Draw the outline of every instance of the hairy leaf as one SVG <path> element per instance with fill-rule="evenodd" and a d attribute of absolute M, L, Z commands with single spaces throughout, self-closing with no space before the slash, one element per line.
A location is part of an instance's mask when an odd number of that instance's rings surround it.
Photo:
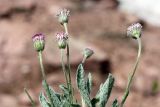
<path fill-rule="evenodd" d="M 39 100 L 42 107 L 50 107 L 50 105 L 46 99 L 43 93 L 41 92 L 39 96 Z"/>
<path fill-rule="evenodd" d="M 71 107 L 70 103 L 66 100 L 65 99 L 62 101 L 62 105 L 59 107 Z"/>
<path fill-rule="evenodd" d="M 89 95 L 91 93 L 92 85 L 92 77 L 91 73 L 89 73 L 87 78 L 86 85 Z"/>
<path fill-rule="evenodd" d="M 69 89 L 63 85 L 59 85 L 60 89 L 65 93 L 63 94 L 69 94 Z"/>
<path fill-rule="evenodd" d="M 82 107 L 78 104 L 72 104 L 71 107 Z"/>
<path fill-rule="evenodd" d="M 58 96 L 60 96 L 50 87 L 49 86 L 50 93 L 53 101 L 52 101 L 55 107 L 60 107 L 62 104 Z"/>
<path fill-rule="evenodd" d="M 114 84 L 114 79 L 112 75 L 110 73 L 107 79 L 103 85 L 101 85 L 99 90 L 96 96 L 97 99 L 99 99 L 98 107 L 105 107 L 106 104 L 110 96 L 110 94 L 112 90 L 112 88 Z"/>
<path fill-rule="evenodd" d="M 92 105 L 92 107 L 96 107 L 96 105 L 99 101 L 99 99 L 95 98 L 94 97 L 91 101 Z"/>
<path fill-rule="evenodd" d="M 119 100 L 115 99 L 112 104 L 112 107 L 118 107 L 118 101 Z"/>
<path fill-rule="evenodd" d="M 69 89 L 63 85 L 59 85 L 60 89 L 63 91 L 63 95 L 61 97 L 62 101 L 63 100 L 69 101 Z"/>
<path fill-rule="evenodd" d="M 78 88 L 83 99 L 88 106 L 88 107 L 92 107 L 92 106 L 89 94 L 86 84 L 84 77 L 85 74 L 84 73 L 83 65 L 81 64 L 78 66 L 76 79 Z"/>

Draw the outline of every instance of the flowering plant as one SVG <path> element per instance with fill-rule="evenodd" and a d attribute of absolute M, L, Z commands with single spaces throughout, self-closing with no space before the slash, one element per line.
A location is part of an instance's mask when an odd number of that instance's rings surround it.
<path fill-rule="evenodd" d="M 45 90 L 46 96 L 45 96 L 44 92 L 41 92 L 39 96 L 39 100 L 42 107 L 105 107 L 106 104 L 111 94 L 113 86 L 114 86 L 114 80 L 115 80 L 112 74 L 109 74 L 107 79 L 104 83 L 100 85 L 99 91 L 97 93 L 95 97 L 91 98 L 90 95 L 92 88 L 92 76 L 90 72 L 85 80 L 85 71 L 83 67 L 83 66 L 87 59 L 91 57 L 94 53 L 94 51 L 93 50 L 89 48 L 85 48 L 83 52 L 83 57 L 82 61 L 78 66 L 76 74 L 76 81 L 78 89 L 80 93 L 81 99 L 81 104 L 74 98 L 73 85 L 72 87 L 71 75 L 70 58 L 69 39 L 69 35 L 67 26 L 69 21 L 69 10 L 65 9 L 62 9 L 57 16 L 60 23 L 63 27 L 64 27 L 65 31 L 56 34 L 57 42 L 59 48 L 61 52 L 61 60 L 62 68 L 65 78 L 66 82 L 67 83 L 59 86 L 62 91 L 62 93 L 56 93 L 53 89 L 47 82 L 42 59 L 42 53 L 45 47 L 45 38 L 43 34 L 37 34 L 32 37 L 33 41 L 34 47 L 38 54 L 41 70 L 42 76 L 43 78 L 42 85 Z M 133 68 L 133 70 L 130 75 L 128 79 L 128 83 L 124 94 L 121 101 L 119 101 L 116 99 L 112 102 L 112 107 L 123 107 L 124 104 L 129 94 L 130 89 L 132 81 L 138 65 L 140 56 L 141 54 L 141 38 L 140 40 L 142 27 L 139 23 L 130 26 L 127 30 L 127 35 L 137 40 L 139 45 L 137 59 Z M 35 105 L 34 101 L 28 92 L 26 88 L 25 91 L 29 98 L 31 102 L 33 107 L 35 107 Z M 67 58 L 67 62 L 65 65 L 64 60 L 64 54 L 66 52 Z"/>

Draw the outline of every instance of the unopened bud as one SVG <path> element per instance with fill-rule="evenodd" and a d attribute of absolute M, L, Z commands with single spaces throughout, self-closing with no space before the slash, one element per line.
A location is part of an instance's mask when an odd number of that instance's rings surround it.
<path fill-rule="evenodd" d="M 127 32 L 127 34 L 128 36 L 133 38 L 136 39 L 141 37 L 142 27 L 143 26 L 139 23 L 135 23 L 137 24 L 132 24 L 132 25 L 128 27 Z"/>
<path fill-rule="evenodd" d="M 94 51 L 88 48 L 85 48 L 83 52 L 83 54 L 86 59 L 90 57 L 94 54 Z"/>
<path fill-rule="evenodd" d="M 61 49 L 65 49 L 67 45 L 67 43 L 68 35 L 66 33 L 62 32 L 61 33 L 57 33 L 56 36 L 58 43 L 58 47 Z"/>
<path fill-rule="evenodd" d="M 70 14 L 70 11 L 66 9 L 63 9 L 57 14 L 58 20 L 63 26 L 64 23 L 68 23 L 69 18 Z"/>
<path fill-rule="evenodd" d="M 33 43 L 35 50 L 39 52 L 39 51 L 43 51 L 45 46 L 45 38 L 43 34 L 36 34 L 32 37 Z"/>

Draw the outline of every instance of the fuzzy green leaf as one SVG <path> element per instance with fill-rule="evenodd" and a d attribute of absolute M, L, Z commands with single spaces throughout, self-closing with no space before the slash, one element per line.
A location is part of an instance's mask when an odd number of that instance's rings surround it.
<path fill-rule="evenodd" d="M 82 107 L 78 104 L 72 104 L 71 107 Z"/>
<path fill-rule="evenodd" d="M 72 104 L 70 105 L 68 101 L 64 100 L 62 106 L 63 107 L 82 107 L 78 104 Z"/>
<path fill-rule="evenodd" d="M 62 106 L 60 107 L 71 107 L 69 102 L 68 101 L 64 99 L 62 102 Z"/>
<path fill-rule="evenodd" d="M 113 74 L 109 74 L 108 78 L 107 79 L 103 85 L 101 85 L 99 90 L 96 96 L 97 99 L 99 99 L 98 107 L 105 107 L 106 104 L 110 96 L 110 94 L 112 90 L 112 88 L 114 84 L 114 77 L 111 75 Z"/>
<path fill-rule="evenodd" d="M 42 107 L 50 107 L 50 105 L 46 99 L 43 93 L 41 92 L 39 96 L 39 100 Z"/>
<path fill-rule="evenodd" d="M 91 101 L 92 105 L 92 107 L 96 107 L 96 105 L 99 101 L 99 99 L 95 98 L 94 97 Z"/>
<path fill-rule="evenodd" d="M 67 94 L 68 96 L 69 92 L 68 88 L 63 85 L 59 85 L 60 89 L 65 93 L 63 94 Z"/>
<path fill-rule="evenodd" d="M 94 98 L 99 100 L 98 96 L 101 96 L 99 95 L 102 89 L 103 86 L 103 82 L 102 84 L 101 82 L 100 87 L 96 95 L 96 98 Z"/>
<path fill-rule="evenodd" d="M 84 77 L 85 74 L 84 73 L 83 65 L 81 64 L 78 66 L 76 79 L 78 88 L 83 99 L 88 106 L 88 107 L 92 107 L 92 106 L 89 94 L 86 84 Z"/>
<path fill-rule="evenodd" d="M 69 89 L 63 85 L 59 85 L 60 89 L 63 91 L 63 95 L 61 97 L 62 101 L 63 100 L 69 101 Z"/>
<path fill-rule="evenodd" d="M 112 107 L 118 107 L 118 101 L 119 100 L 115 99 L 112 104 Z"/>
<path fill-rule="evenodd" d="M 78 89 L 84 89 L 85 86 L 84 73 L 83 65 L 81 63 L 78 67 L 77 72 L 77 76 L 76 77 Z"/>
<path fill-rule="evenodd" d="M 89 95 L 91 93 L 92 85 L 92 77 L 91 73 L 89 73 L 87 78 L 86 85 Z"/>
<path fill-rule="evenodd" d="M 58 95 L 51 87 L 49 87 L 50 93 L 53 101 L 52 101 L 55 107 L 60 107 L 62 104 L 59 97 L 59 93 Z"/>

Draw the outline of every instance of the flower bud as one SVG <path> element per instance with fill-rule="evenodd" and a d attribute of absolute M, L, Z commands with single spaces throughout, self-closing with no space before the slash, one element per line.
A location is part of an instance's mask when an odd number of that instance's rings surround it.
<path fill-rule="evenodd" d="M 39 52 L 39 51 L 43 51 L 45 46 L 45 38 L 43 34 L 36 34 L 32 37 L 33 43 L 35 50 Z"/>
<path fill-rule="evenodd" d="M 88 48 L 85 48 L 83 52 L 83 54 L 86 59 L 90 57 L 94 54 L 94 51 Z"/>
<path fill-rule="evenodd" d="M 65 49 L 67 45 L 67 43 L 68 35 L 66 33 L 62 32 L 61 33 L 57 33 L 56 36 L 58 43 L 58 47 L 61 49 Z"/>
<path fill-rule="evenodd" d="M 63 26 L 64 23 L 68 23 L 69 18 L 70 14 L 70 11 L 66 9 L 63 9 L 57 14 L 58 20 Z"/>
<path fill-rule="evenodd" d="M 127 34 L 128 36 L 133 38 L 136 39 L 141 37 L 142 27 L 143 26 L 139 23 L 135 23 L 137 24 L 132 24 L 132 25 L 128 27 L 127 32 Z"/>

